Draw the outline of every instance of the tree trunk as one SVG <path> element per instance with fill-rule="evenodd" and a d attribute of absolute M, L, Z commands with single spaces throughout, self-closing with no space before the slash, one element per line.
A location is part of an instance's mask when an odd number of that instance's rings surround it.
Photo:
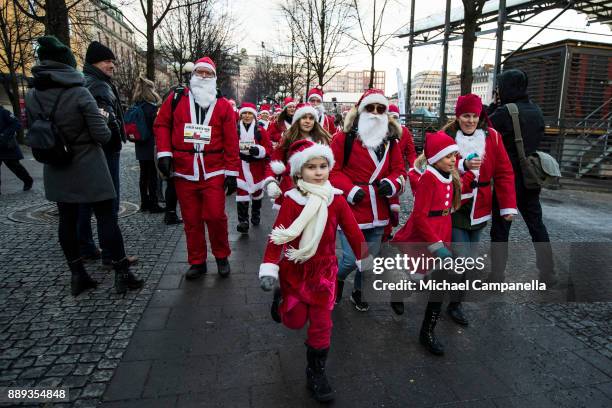
<path fill-rule="evenodd" d="M 61 42 L 70 47 L 70 33 L 69 26 L 68 11 L 65 0 L 47 0 L 45 4 L 45 35 L 53 35 L 58 38 Z"/>
<path fill-rule="evenodd" d="M 153 0 L 147 0 L 146 30 L 147 38 L 146 61 L 146 75 L 148 80 L 155 81 L 155 51 L 154 38 L 153 15 Z"/>
<path fill-rule="evenodd" d="M 461 81 L 461 95 L 471 93 L 473 78 L 473 72 L 472 68 L 473 60 L 473 51 L 476 40 L 476 31 L 478 28 L 478 19 L 480 18 L 485 0 L 463 0 L 464 10 L 464 25 L 465 25 L 462 42 L 462 52 L 461 73 L 460 77 Z"/>
<path fill-rule="evenodd" d="M 375 47 L 376 43 L 375 39 L 376 31 L 376 0 L 374 0 L 373 8 L 372 25 L 372 35 L 370 52 L 371 54 L 371 61 L 370 78 L 369 82 L 368 89 L 372 89 L 374 86 L 375 61 Z"/>

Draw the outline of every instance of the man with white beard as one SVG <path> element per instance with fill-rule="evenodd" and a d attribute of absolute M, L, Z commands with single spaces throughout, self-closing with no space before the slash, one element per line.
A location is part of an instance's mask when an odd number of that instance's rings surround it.
<path fill-rule="evenodd" d="M 314 107 L 318 114 L 318 118 L 317 119 L 320 125 L 329 133 L 333 136 L 336 132 L 336 128 L 334 124 L 334 117 L 330 115 L 325 115 L 325 107 L 323 104 L 323 91 L 321 86 L 317 86 L 309 91 L 307 95 L 307 100 L 310 105 Z"/>
<path fill-rule="evenodd" d="M 395 196 L 401 191 L 407 175 L 398 143 L 402 130 L 397 121 L 389 120 L 388 113 L 389 102 L 380 89 L 370 89 L 363 94 L 356 106 L 351 109 L 346 116 L 343 130 L 337 132 L 332 141 L 331 146 L 336 162 L 330 176 L 330 181 L 333 186 L 342 190 L 368 243 L 369 253 L 374 257 L 379 253 L 385 227 L 390 219 L 388 199 Z M 349 274 L 356 269 L 355 256 L 344 234 L 339 232 L 343 253 L 339 264 L 336 303 L 341 300 L 344 281 Z M 357 271 L 353 290 L 350 300 L 358 311 L 368 311 L 369 305 L 362 299 L 361 290 L 362 286 L 361 273 Z"/>
<path fill-rule="evenodd" d="M 190 267 L 185 276 L 188 280 L 197 279 L 206 273 L 207 248 L 205 226 L 208 231 L 212 252 L 216 260 L 219 275 L 226 277 L 230 272 L 228 258 L 231 252 L 228 240 L 228 226 L 225 211 L 225 195 L 231 195 L 236 191 L 238 174 L 241 165 L 234 109 L 225 98 L 217 96 L 215 63 L 209 58 L 205 57 L 196 61 L 191 77 L 189 88 L 178 88 L 170 94 L 161 107 L 154 125 L 159 171 L 167 177 L 174 176 L 176 191 L 183 218 L 187 244 L 188 260 Z"/>

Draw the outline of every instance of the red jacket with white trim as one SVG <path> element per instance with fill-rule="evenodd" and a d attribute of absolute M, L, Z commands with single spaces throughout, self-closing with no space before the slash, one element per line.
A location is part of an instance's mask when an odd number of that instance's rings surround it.
<path fill-rule="evenodd" d="M 196 119 L 192 120 L 191 103 L 192 98 L 187 87 L 173 114 L 172 111 L 172 100 L 175 92 L 171 92 L 161 107 L 154 124 L 154 132 L 157 149 L 157 158 L 168 156 L 173 157 L 174 175 L 189 180 L 196 181 L 201 179 L 205 180 L 218 175 L 238 176 L 241 162 L 239 157 L 238 136 L 236 128 L 235 113 L 226 98 L 217 98 L 209 124 L 212 128 L 211 140 L 209 144 L 204 145 L 203 153 L 194 153 L 194 143 L 184 143 L 184 124 L 194 123 Z"/>

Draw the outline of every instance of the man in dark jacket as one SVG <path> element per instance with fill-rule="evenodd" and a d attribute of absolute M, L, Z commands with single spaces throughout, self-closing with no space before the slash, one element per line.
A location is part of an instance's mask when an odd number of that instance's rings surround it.
<path fill-rule="evenodd" d="M 97 41 L 93 41 L 87 49 L 83 71 L 85 79 L 85 85 L 93 96 L 102 112 L 108 119 L 108 126 L 111 131 L 111 140 L 103 146 L 106 159 L 117 195 L 113 207 L 116 217 L 118 213 L 120 198 L 120 184 L 119 180 L 120 160 L 120 152 L 123 144 L 126 140 L 123 117 L 123 111 L 118 91 L 112 81 L 115 70 L 115 56 L 112 50 Z M 82 255 L 86 258 L 97 258 L 99 255 L 93 239 L 90 222 L 92 213 L 91 207 L 82 206 L 79 212 L 79 238 Z M 108 252 L 102 247 L 102 259 L 105 264 L 110 265 Z M 131 262 L 136 262 L 136 257 L 128 257 Z"/>
<path fill-rule="evenodd" d="M 27 191 L 31 189 L 34 181 L 27 171 L 18 161 L 23 160 L 23 155 L 16 141 L 16 133 L 21 127 L 19 120 L 9 111 L 0 105 L 0 167 L 3 163 L 24 183 L 22 191 Z"/>
<path fill-rule="evenodd" d="M 555 283 L 553 259 L 549 236 L 542 219 L 542 209 L 540 203 L 540 189 L 527 189 L 524 184 L 521 167 L 515 142 L 515 135 L 511 116 L 505 104 L 514 103 L 518 106 L 520 127 L 526 156 L 536 151 L 544 135 L 544 122 L 543 115 L 539 107 L 529 100 L 527 93 L 528 78 L 523 71 L 516 69 L 510 69 L 499 75 L 497 83 L 498 103 L 490 108 L 494 112 L 489 116 L 494 128 L 500 132 L 515 174 L 516 197 L 518 209 L 526 223 L 536 250 L 536 264 L 539 270 L 540 280 L 551 285 Z M 507 243 L 512 222 L 506 221 L 499 213 L 499 206 L 494 193 L 492 226 L 490 233 L 492 243 L 491 260 L 491 280 L 500 281 L 504 279 L 505 270 L 508 254 Z"/>

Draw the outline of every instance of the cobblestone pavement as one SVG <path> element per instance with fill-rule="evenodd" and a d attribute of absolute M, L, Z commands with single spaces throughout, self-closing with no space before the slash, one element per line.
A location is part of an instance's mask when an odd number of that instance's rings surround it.
<path fill-rule="evenodd" d="M 46 204 L 42 193 L 41 166 L 31 160 L 23 162 L 36 178 L 34 190 L 24 194 L 10 172 L 2 168 L 0 260 L 0 386 L 69 386 L 71 402 L 54 406 L 162 407 L 185 406 L 313 406 L 304 388 L 304 333 L 289 331 L 269 319 L 269 295 L 258 289 L 256 273 L 273 215 L 268 204 L 264 208 L 264 223 L 245 239 L 236 234 L 234 202 L 229 202 L 232 277 L 218 279 L 213 261 L 204 280 L 186 283 L 181 276 L 187 266 L 182 228 L 162 225 L 160 215 L 134 213 L 120 220 L 129 253 L 141 256 L 135 272 L 146 278 L 145 289 L 122 297 L 112 292 L 112 275 L 97 265 L 87 265 L 101 287 L 75 299 L 69 295 L 69 274 L 59 247 L 54 223 L 15 222 L 7 216 L 20 209 Z M 612 304 L 466 304 L 472 323 L 465 331 L 445 319 L 437 329 L 449 353 L 442 360 L 426 354 L 416 342 L 424 301 L 413 298 L 408 303 L 406 316 L 393 316 L 386 305 L 376 303 L 367 314 L 356 313 L 345 301 L 334 312 L 334 332 L 328 372 L 339 396 L 335 406 L 556 407 L 612 407 Z M 553 241 L 612 241 L 609 195 L 562 190 L 543 193 L 544 217 Z M 122 201 L 138 204 L 137 189 L 138 172 L 130 145 L 122 153 Z M 530 241 L 523 221 L 517 220 L 511 234 L 511 240 Z"/>

